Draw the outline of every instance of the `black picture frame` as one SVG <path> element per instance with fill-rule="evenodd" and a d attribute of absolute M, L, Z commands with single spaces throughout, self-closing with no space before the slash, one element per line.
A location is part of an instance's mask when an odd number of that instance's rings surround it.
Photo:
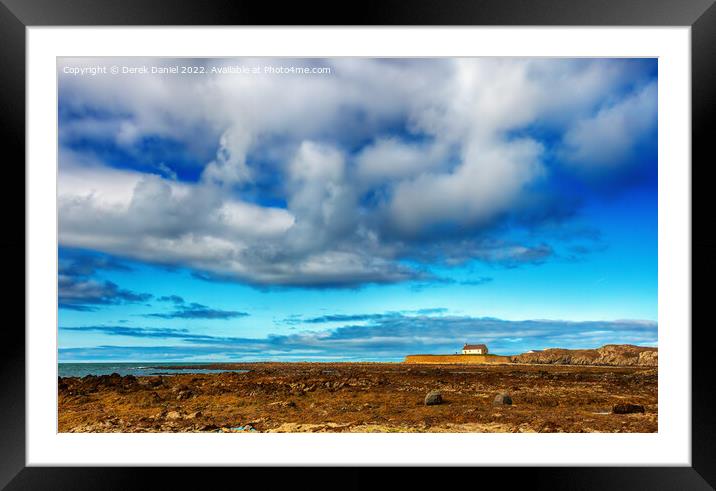
<path fill-rule="evenodd" d="M 120 0 L 0 0 L 0 130 L 5 150 L 6 172 L 14 173 L 11 183 L 24 182 L 25 176 L 19 164 L 25 156 L 25 28 L 32 26 L 198 25 L 404 25 L 691 26 L 692 56 L 692 206 L 694 215 L 709 209 L 704 192 L 696 193 L 697 187 L 708 185 L 708 180 L 693 178 L 697 160 L 704 169 L 714 158 L 707 159 L 716 99 L 716 7 L 713 0 L 472 0 L 363 1 L 349 4 L 337 2 L 286 2 L 281 5 L 241 0 Z M 692 268 L 692 467 L 624 467 L 480 469 L 480 482 L 506 478 L 510 487 L 522 481 L 533 489 L 712 489 L 716 484 L 716 426 L 710 401 L 715 388 L 708 338 L 709 324 L 696 325 L 697 313 L 702 312 L 708 290 L 694 288 L 693 279 L 713 277 L 716 246 L 706 227 L 698 228 L 692 225 L 692 258 L 699 258 L 699 268 Z M 189 482 L 186 469 L 58 468 L 25 466 L 25 339 L 18 323 L 6 324 L 0 350 L 2 385 L 0 392 L 0 489 L 131 489 L 155 486 L 146 474 L 157 474 L 164 487 L 186 487 Z M 0 247 L 15 279 L 20 277 L 21 257 L 25 258 L 25 218 L 16 211 L 19 198 L 24 201 L 24 187 L 14 185 L 14 191 L 0 193 L 8 231 L 0 238 Z M 312 486 L 328 486 L 340 479 L 341 486 L 360 488 L 374 485 L 373 469 L 327 469 L 319 481 L 310 477 Z M 409 473 L 424 485 L 440 485 L 441 473 L 415 468 Z M 9 311 L 21 303 L 20 294 L 31 294 L 13 282 L 5 301 Z M 273 469 L 256 469 L 251 477 L 276 482 L 278 476 Z M 212 478 L 221 479 L 232 473 L 231 469 L 212 471 Z M 288 473 L 286 483 L 296 479 Z"/>

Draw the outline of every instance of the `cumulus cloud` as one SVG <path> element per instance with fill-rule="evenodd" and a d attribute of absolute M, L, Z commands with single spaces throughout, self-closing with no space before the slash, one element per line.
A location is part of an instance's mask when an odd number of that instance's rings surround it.
<path fill-rule="evenodd" d="M 657 118 L 657 84 L 653 82 L 619 102 L 603 108 L 593 116 L 578 121 L 565 133 L 563 150 L 565 161 L 588 172 L 603 172 L 626 165 L 635 160 L 637 150 L 644 144 L 644 138 L 651 135 L 656 130 Z"/>
<path fill-rule="evenodd" d="M 251 141 L 251 135 L 239 127 L 232 127 L 224 132 L 221 137 L 219 143 L 219 148 L 216 159 L 208 164 L 203 173 L 203 178 L 210 181 L 225 184 L 237 184 L 251 179 L 251 171 L 246 162 L 246 156 L 250 147 Z"/>
<path fill-rule="evenodd" d="M 486 142 L 482 145 L 472 142 L 466 149 L 465 160 L 454 173 L 423 174 L 413 180 L 402 182 L 396 186 L 389 210 L 395 228 L 410 235 L 430 230 L 430 226 L 444 223 L 467 227 L 486 224 L 498 214 L 507 210 L 527 184 L 543 172 L 539 160 L 542 146 L 531 140 L 520 140 L 507 144 L 495 142 Z"/>
<path fill-rule="evenodd" d="M 451 265 L 474 261 L 510 266 L 541 263 L 555 256 L 555 244 L 518 238 L 504 230 L 565 224 L 579 209 L 579 201 L 561 197 L 556 207 L 552 183 L 555 154 L 566 164 L 559 169 L 585 178 L 584 168 L 597 169 L 604 180 L 630 166 L 643 148 L 651 149 L 656 117 L 656 87 L 650 64 L 642 60 L 487 59 L 325 59 L 291 60 L 291 64 L 331 67 L 330 75 L 229 75 L 200 77 L 136 76 L 73 77 L 60 72 L 60 167 L 58 187 L 59 239 L 62 246 L 85 248 L 152 263 L 190 268 L 202 277 L 228 279 L 260 286 L 355 287 L 368 283 L 420 282 L 431 278 L 429 260 Z M 196 60 L 197 64 L 265 66 L 289 61 L 270 59 Z M 178 151 L 152 151 L 158 145 L 178 149 L 189 164 L 165 158 Z M 126 64 L 172 64 L 171 60 L 127 60 Z M 66 59 L 67 64 L 93 63 L 98 60 Z M 184 166 L 198 166 L 191 173 Z"/>
<path fill-rule="evenodd" d="M 363 148 L 355 158 L 356 176 L 362 185 L 368 186 L 381 185 L 387 182 L 418 176 L 423 173 L 449 166 L 449 148 L 446 144 L 436 143 L 406 142 L 393 137 L 391 138 L 380 138 Z"/>

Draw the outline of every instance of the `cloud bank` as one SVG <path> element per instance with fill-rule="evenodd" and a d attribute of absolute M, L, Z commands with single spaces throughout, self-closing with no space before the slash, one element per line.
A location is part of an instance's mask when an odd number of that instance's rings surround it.
<path fill-rule="evenodd" d="M 582 244 L 571 251 L 589 251 L 594 242 L 573 233 L 571 221 L 586 200 L 614 192 L 630 177 L 646 175 L 655 167 L 656 89 L 655 60 L 484 59 L 319 59 L 290 61 L 331 67 L 330 75 L 168 77 L 164 75 L 75 77 L 60 73 L 60 107 L 59 238 L 61 246 L 95 250 L 144 262 L 189 268 L 206 278 L 227 279 L 259 286 L 346 287 L 433 279 L 431 264 L 454 265 L 475 261 L 514 267 L 566 256 L 560 236 L 580 237 Z M 143 300 L 110 284 L 67 284 L 65 304 L 83 308 L 113 298 L 126 303 Z M 587 195 L 564 187 L 564 176 L 579 183 L 599 182 Z M 284 61 L 249 59 L 196 62 L 206 64 L 276 64 Z M 126 64 L 169 63 L 173 61 L 127 59 Z M 98 60 L 65 60 L 67 64 L 94 63 Z"/>
<path fill-rule="evenodd" d="M 121 288 L 113 282 L 99 279 L 92 277 L 100 270 L 130 270 L 127 266 L 111 258 L 86 255 L 69 255 L 71 256 L 60 261 L 58 267 L 58 305 L 60 309 L 80 311 L 92 311 L 101 306 L 134 303 L 144 303 L 152 299 L 152 295 L 148 293 L 135 292 Z"/>
<path fill-rule="evenodd" d="M 446 315 L 433 315 L 435 308 L 430 314 L 414 313 L 395 313 L 360 315 L 330 316 L 305 320 L 310 324 L 339 322 L 342 326 L 316 331 L 306 331 L 288 335 L 271 335 L 261 338 L 215 336 L 190 332 L 185 329 L 171 329 L 144 327 L 104 326 L 60 327 L 61 331 L 92 332 L 129 340 L 140 338 L 163 339 L 174 343 L 161 346 L 124 346 L 120 343 L 84 348 L 60 348 L 61 361 L 100 359 L 162 360 L 204 359 L 247 360 L 277 359 L 282 360 L 371 360 L 400 361 L 408 354 L 429 353 L 455 353 L 466 342 L 485 342 L 492 352 L 500 354 L 517 354 L 528 350 L 552 347 L 575 348 L 591 348 L 618 340 L 622 342 L 643 345 L 657 345 L 657 323 L 649 321 L 609 321 L 573 322 L 554 320 L 511 321 L 492 318 Z"/>

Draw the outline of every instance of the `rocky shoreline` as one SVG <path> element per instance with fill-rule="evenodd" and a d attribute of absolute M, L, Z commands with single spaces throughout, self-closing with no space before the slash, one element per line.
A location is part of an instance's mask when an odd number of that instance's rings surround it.
<path fill-rule="evenodd" d="M 600 366 L 635 366 L 658 367 L 658 348 L 652 347 L 645 347 L 625 344 L 619 345 L 611 344 L 595 349 L 580 349 L 574 350 L 554 348 L 525 353 L 511 357 L 511 361 L 516 363 L 537 364 L 588 365 Z"/>
<path fill-rule="evenodd" d="M 636 366 L 624 367 L 565 365 L 531 365 L 513 364 L 472 366 L 460 365 L 406 365 L 398 363 L 240 363 L 205 365 L 215 369 L 246 369 L 245 373 L 221 373 L 139 377 L 114 375 L 59 378 L 58 383 L 58 431 L 63 432 L 475 432 L 655 432 L 658 428 L 657 369 Z M 643 411 L 614 412 L 617 407 L 640 407 Z M 439 391 L 440 395 L 427 404 L 426 397 L 432 391 Z M 511 403 L 495 404 L 497 399 Z"/>

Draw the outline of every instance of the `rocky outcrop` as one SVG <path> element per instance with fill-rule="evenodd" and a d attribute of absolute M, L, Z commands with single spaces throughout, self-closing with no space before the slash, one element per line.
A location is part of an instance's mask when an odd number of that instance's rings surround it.
<path fill-rule="evenodd" d="M 512 362 L 518 363 L 537 364 L 593 365 L 622 366 L 639 366 L 658 367 L 658 349 L 653 347 L 643 347 L 625 344 L 623 345 L 606 345 L 596 349 L 587 349 L 573 350 L 557 348 L 552 348 L 534 352 L 525 353 L 512 357 Z"/>

